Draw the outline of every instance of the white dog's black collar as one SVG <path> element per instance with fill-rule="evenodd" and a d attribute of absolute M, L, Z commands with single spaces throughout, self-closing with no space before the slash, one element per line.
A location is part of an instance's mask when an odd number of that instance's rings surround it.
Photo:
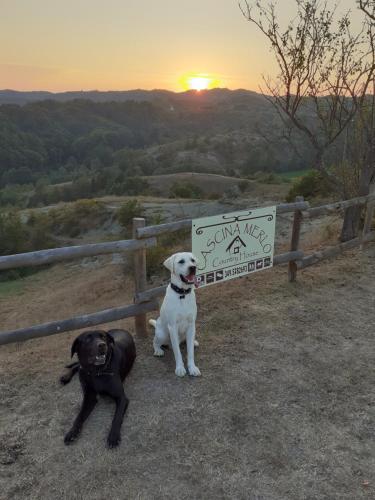
<path fill-rule="evenodd" d="M 175 284 L 171 283 L 171 287 L 176 293 L 180 295 L 180 299 L 184 299 L 187 294 L 191 293 L 191 288 L 187 289 L 184 289 L 176 286 Z"/>

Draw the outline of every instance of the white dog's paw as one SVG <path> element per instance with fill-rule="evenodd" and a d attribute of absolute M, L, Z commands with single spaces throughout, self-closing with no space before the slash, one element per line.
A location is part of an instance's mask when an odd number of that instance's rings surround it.
<path fill-rule="evenodd" d="M 194 345 L 195 347 L 199 347 L 199 342 L 196 340 L 194 340 Z"/>
<path fill-rule="evenodd" d="M 155 347 L 154 345 L 154 356 L 159 357 L 165 356 L 163 355 L 165 354 L 163 349 L 159 347 Z"/>
<path fill-rule="evenodd" d="M 176 367 L 175 374 L 179 377 L 184 377 L 186 374 L 186 370 L 183 365 L 181 366 Z"/>
<path fill-rule="evenodd" d="M 197 377 L 197 376 L 201 376 L 201 373 L 199 369 L 196 365 L 192 365 L 194 366 L 189 367 L 189 375 Z"/>

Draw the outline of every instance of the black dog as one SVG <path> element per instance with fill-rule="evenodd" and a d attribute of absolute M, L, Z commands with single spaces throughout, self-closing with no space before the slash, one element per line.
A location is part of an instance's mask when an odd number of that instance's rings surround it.
<path fill-rule="evenodd" d="M 79 372 L 80 381 L 83 391 L 83 403 L 70 431 L 66 434 L 64 440 L 65 444 L 69 444 L 77 438 L 84 422 L 88 417 L 97 403 L 97 394 L 106 394 L 112 397 L 116 403 L 116 409 L 111 428 L 107 441 L 110 448 L 116 447 L 121 439 L 120 431 L 124 415 L 128 406 L 129 401 L 125 395 L 123 387 L 123 381 L 130 371 L 136 357 L 136 351 L 134 341 L 129 332 L 122 330 L 112 330 L 108 331 L 87 331 L 78 336 L 73 343 L 71 349 L 71 356 L 77 353 L 79 362 L 73 363 L 67 366 L 68 370 L 60 379 L 61 383 L 65 384 L 69 383 L 75 373 Z"/>

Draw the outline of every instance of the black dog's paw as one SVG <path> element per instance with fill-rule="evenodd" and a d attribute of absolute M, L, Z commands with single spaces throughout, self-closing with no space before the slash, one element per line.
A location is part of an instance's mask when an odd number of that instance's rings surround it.
<path fill-rule="evenodd" d="M 64 443 L 67 445 L 71 444 L 74 440 L 75 441 L 79 434 L 79 431 L 74 429 L 72 429 L 65 435 L 64 439 Z"/>
<path fill-rule="evenodd" d="M 59 380 L 60 382 L 60 384 L 64 385 L 68 384 L 71 380 L 71 378 L 70 374 L 65 374 L 61 376 Z"/>
<path fill-rule="evenodd" d="M 119 445 L 121 441 L 121 437 L 120 433 L 114 432 L 110 432 L 109 437 L 108 435 L 107 441 L 108 447 L 112 449 L 113 448 L 117 447 Z"/>

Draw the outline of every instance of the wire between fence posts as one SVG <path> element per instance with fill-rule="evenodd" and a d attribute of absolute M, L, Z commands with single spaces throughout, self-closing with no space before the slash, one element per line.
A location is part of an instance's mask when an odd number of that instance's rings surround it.
<path fill-rule="evenodd" d="M 142 248 L 134 251 L 134 271 L 135 293 L 136 294 L 146 291 L 147 281 L 147 276 L 146 249 Z M 147 335 L 147 317 L 145 313 L 135 316 L 135 330 L 137 335 L 143 337 Z M 137 240 L 137 230 L 145 227 L 146 223 L 145 218 L 133 218 L 133 238 Z"/>
<path fill-rule="evenodd" d="M 297 251 L 299 247 L 300 236 L 302 220 L 303 219 L 303 215 L 301 210 L 297 209 L 294 213 L 290 251 Z M 297 278 L 297 269 L 298 269 L 296 261 L 290 261 L 288 264 L 288 278 L 289 282 L 295 282 Z M 297 196 L 295 200 L 296 204 L 297 203 L 305 201 L 303 196 Z"/>

